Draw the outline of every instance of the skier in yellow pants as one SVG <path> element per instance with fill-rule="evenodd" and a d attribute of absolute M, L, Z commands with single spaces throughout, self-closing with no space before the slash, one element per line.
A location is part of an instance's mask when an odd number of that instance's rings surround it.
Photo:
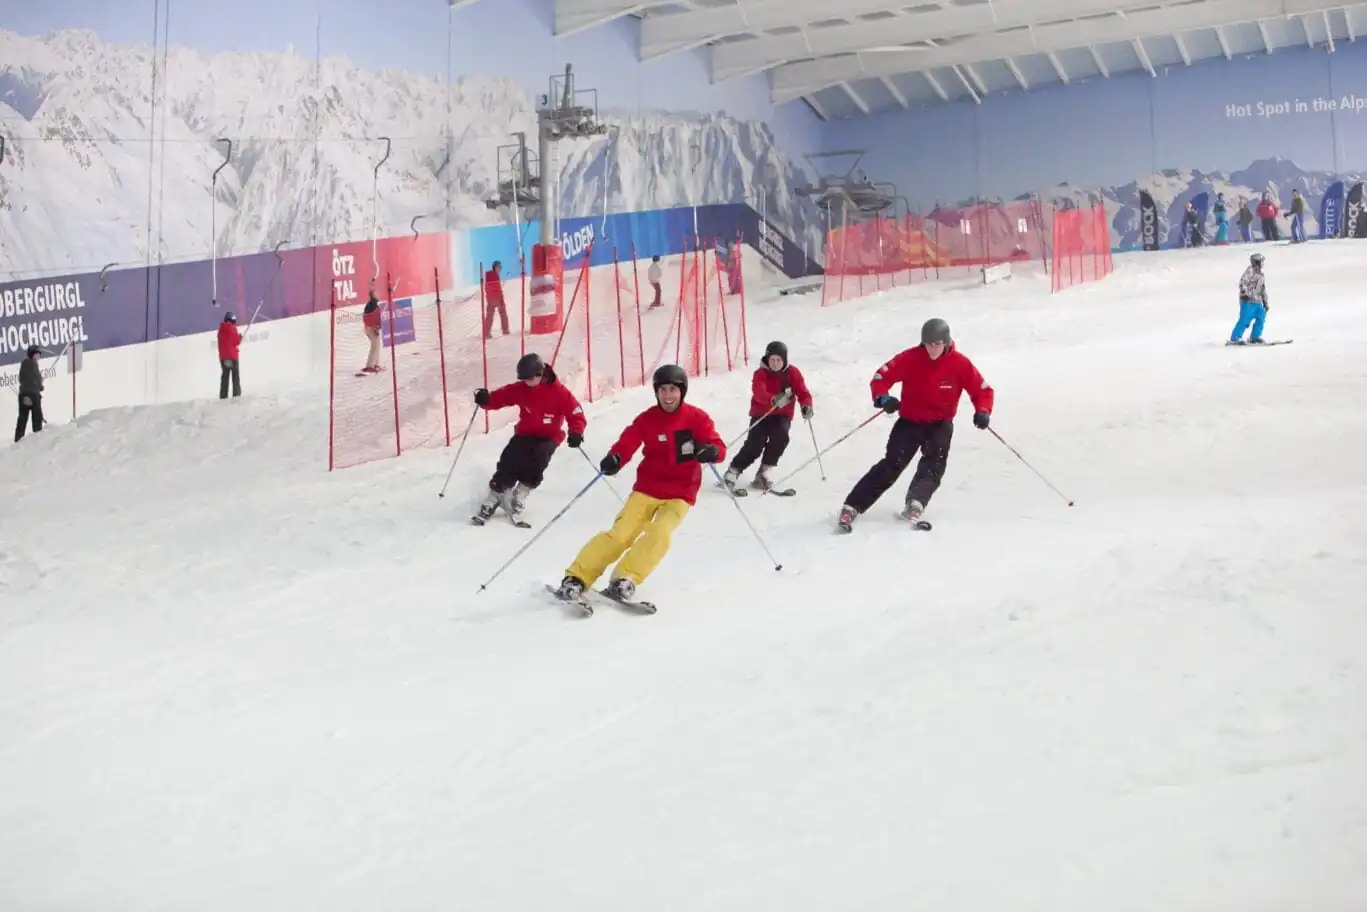
<path fill-rule="evenodd" d="M 710 416 L 704 410 L 684 403 L 688 382 L 687 373 L 678 365 L 665 365 L 656 370 L 652 379 L 657 403 L 636 417 L 600 462 L 603 475 L 615 475 L 640 447 L 643 453 L 633 490 L 609 531 L 598 533 L 583 547 L 562 580 L 556 596 L 566 600 L 576 600 L 620 557 L 607 590 L 616 598 L 632 600 L 636 588 L 653 572 L 668 551 L 672 534 L 693 506 L 701 484 L 702 464 L 719 462 L 726 457 L 726 448 Z"/>

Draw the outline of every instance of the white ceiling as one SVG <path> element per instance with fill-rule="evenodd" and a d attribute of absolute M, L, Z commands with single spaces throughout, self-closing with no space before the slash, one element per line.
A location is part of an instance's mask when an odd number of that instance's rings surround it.
<path fill-rule="evenodd" d="M 1201 60 L 1273 53 L 1276 49 L 1303 44 L 1332 51 L 1338 41 L 1354 41 L 1358 31 L 1367 32 L 1367 2 L 1346 3 L 1341 0 L 934 0 L 904 6 L 901 0 L 700 0 L 640 3 L 627 0 L 556 0 L 556 35 L 567 36 L 629 14 L 641 19 L 640 57 L 645 61 L 707 45 L 714 84 L 767 71 L 775 104 L 802 99 L 826 120 L 860 117 L 886 109 L 981 99 L 988 96 L 1145 70 L 1153 77 L 1166 68 L 1188 66 Z"/>

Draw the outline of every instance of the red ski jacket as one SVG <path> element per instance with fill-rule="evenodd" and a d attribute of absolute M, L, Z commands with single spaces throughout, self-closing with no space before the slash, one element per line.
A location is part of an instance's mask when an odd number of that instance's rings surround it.
<path fill-rule="evenodd" d="M 752 398 L 750 408 L 750 418 L 758 418 L 768 413 L 773 398 L 788 388 L 796 398 L 796 404 L 792 399 L 784 406 L 774 410 L 773 414 L 792 418 L 795 413 L 795 405 L 810 406 L 813 400 L 802 374 L 795 366 L 789 365 L 777 373 L 762 366 L 755 371 L 752 382 Z"/>
<path fill-rule="evenodd" d="M 552 440 L 558 445 L 565 439 L 565 427 L 567 422 L 569 431 L 583 435 L 587 422 L 580 403 L 574 395 L 556 376 L 549 366 L 544 371 L 542 381 L 534 387 L 518 381 L 491 391 L 488 403 L 483 407 L 491 411 L 513 406 L 519 407 L 519 417 L 514 429 L 514 435 L 540 437 Z"/>
<path fill-rule="evenodd" d="M 382 305 L 377 301 L 368 301 L 363 312 L 363 325 L 369 329 L 382 329 Z"/>
<path fill-rule="evenodd" d="M 242 336 L 236 324 L 225 321 L 219 324 L 217 335 L 218 352 L 220 360 L 238 360 Z"/>
<path fill-rule="evenodd" d="M 701 409 L 685 402 L 673 413 L 668 413 L 656 405 L 641 413 L 624 431 L 609 451 L 619 456 L 625 465 L 640 447 L 643 451 L 633 490 L 660 500 L 683 500 L 691 506 L 695 505 L 702 478 L 702 464 L 692 459 L 696 448 L 704 444 L 712 444 L 718 448 L 718 463 L 726 457 L 726 447 L 709 415 Z"/>
<path fill-rule="evenodd" d="M 924 346 L 918 346 L 904 351 L 880 367 L 873 377 L 871 388 L 873 398 L 888 394 L 895 384 L 902 383 L 899 413 L 902 418 L 919 423 L 952 420 L 956 415 L 961 394 L 967 392 L 976 411 L 991 412 L 994 404 L 994 392 L 970 360 L 951 343 L 939 359 L 932 360 Z"/>
<path fill-rule="evenodd" d="M 500 275 L 491 269 L 486 271 L 484 278 L 485 298 L 486 305 L 493 304 L 504 304 L 504 292 Z"/>

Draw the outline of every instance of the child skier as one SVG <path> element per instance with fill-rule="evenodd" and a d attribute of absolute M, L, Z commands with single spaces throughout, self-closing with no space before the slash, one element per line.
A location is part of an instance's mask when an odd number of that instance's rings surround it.
<path fill-rule="evenodd" d="M 725 457 L 726 445 L 717 432 L 712 419 L 703 409 L 684 403 L 689 381 L 684 370 L 675 364 L 658 367 L 653 376 L 656 404 L 639 414 L 602 459 L 600 467 L 604 475 L 615 475 L 640 447 L 643 456 L 633 489 L 609 531 L 601 532 L 586 543 L 567 570 L 555 596 L 566 601 L 580 601 L 583 594 L 613 562 L 627 552 L 613 570 L 611 582 L 603 594 L 620 601 L 631 601 L 637 588 L 653 572 L 668 551 L 672 534 L 695 503 L 701 480 L 701 464 L 718 462 Z"/>
<path fill-rule="evenodd" d="M 520 413 L 511 438 L 502 452 L 489 483 L 490 492 L 471 521 L 482 526 L 501 504 L 513 523 L 525 528 L 527 524 L 521 518 L 527 496 L 539 486 L 557 447 L 565 438 L 565 427 L 568 422 L 568 444 L 572 449 L 581 446 L 587 421 L 578 400 L 536 353 L 527 353 L 516 364 L 517 381 L 494 390 L 478 389 L 473 396 L 478 407 L 492 411 L 516 405 Z"/>
<path fill-rule="evenodd" d="M 869 509 L 893 485 L 920 450 L 921 456 L 898 517 L 917 524 L 925 507 L 940 485 L 946 469 L 960 397 L 966 391 L 974 407 L 973 425 L 982 431 L 988 428 L 996 394 L 972 362 L 955 347 L 949 325 L 941 318 L 932 318 L 922 326 L 920 345 L 902 352 L 878 368 L 871 382 L 874 407 L 899 416 L 889 434 L 885 457 L 869 469 L 849 493 L 839 513 L 838 526 L 843 532 L 850 532 L 855 518 Z M 902 400 L 889 394 L 893 385 L 901 383 Z"/>
<path fill-rule="evenodd" d="M 1250 264 L 1241 276 L 1239 283 L 1240 314 L 1231 336 L 1229 344 L 1244 345 L 1243 333 L 1252 325 L 1252 332 L 1247 344 L 1264 344 L 1262 336 L 1266 315 L 1269 309 L 1264 275 L 1262 269 L 1265 257 L 1259 253 L 1255 253 L 1250 256 Z"/>
<path fill-rule="evenodd" d="M 735 491 L 735 485 L 748 467 L 760 458 L 760 468 L 751 484 L 758 490 L 772 489 L 774 481 L 772 475 L 789 442 L 789 434 L 795 403 L 800 406 L 803 418 L 809 421 L 814 414 L 812 396 L 800 371 L 788 363 L 788 349 L 782 341 L 773 341 L 766 347 L 761 366 L 754 373 L 752 383 L 752 397 L 749 414 L 752 425 L 742 446 L 733 459 L 722 481 L 738 496 L 746 495 L 744 490 Z"/>

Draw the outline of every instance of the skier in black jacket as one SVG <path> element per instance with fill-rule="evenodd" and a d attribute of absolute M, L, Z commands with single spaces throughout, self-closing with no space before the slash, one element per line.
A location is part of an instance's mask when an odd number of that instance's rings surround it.
<path fill-rule="evenodd" d="M 30 346 L 27 350 L 27 356 L 20 366 L 18 378 L 18 418 L 15 435 L 15 443 L 25 436 L 27 422 L 31 421 L 34 433 L 41 431 L 43 426 L 42 397 L 44 386 L 39 358 L 43 352 L 39 346 Z"/>

